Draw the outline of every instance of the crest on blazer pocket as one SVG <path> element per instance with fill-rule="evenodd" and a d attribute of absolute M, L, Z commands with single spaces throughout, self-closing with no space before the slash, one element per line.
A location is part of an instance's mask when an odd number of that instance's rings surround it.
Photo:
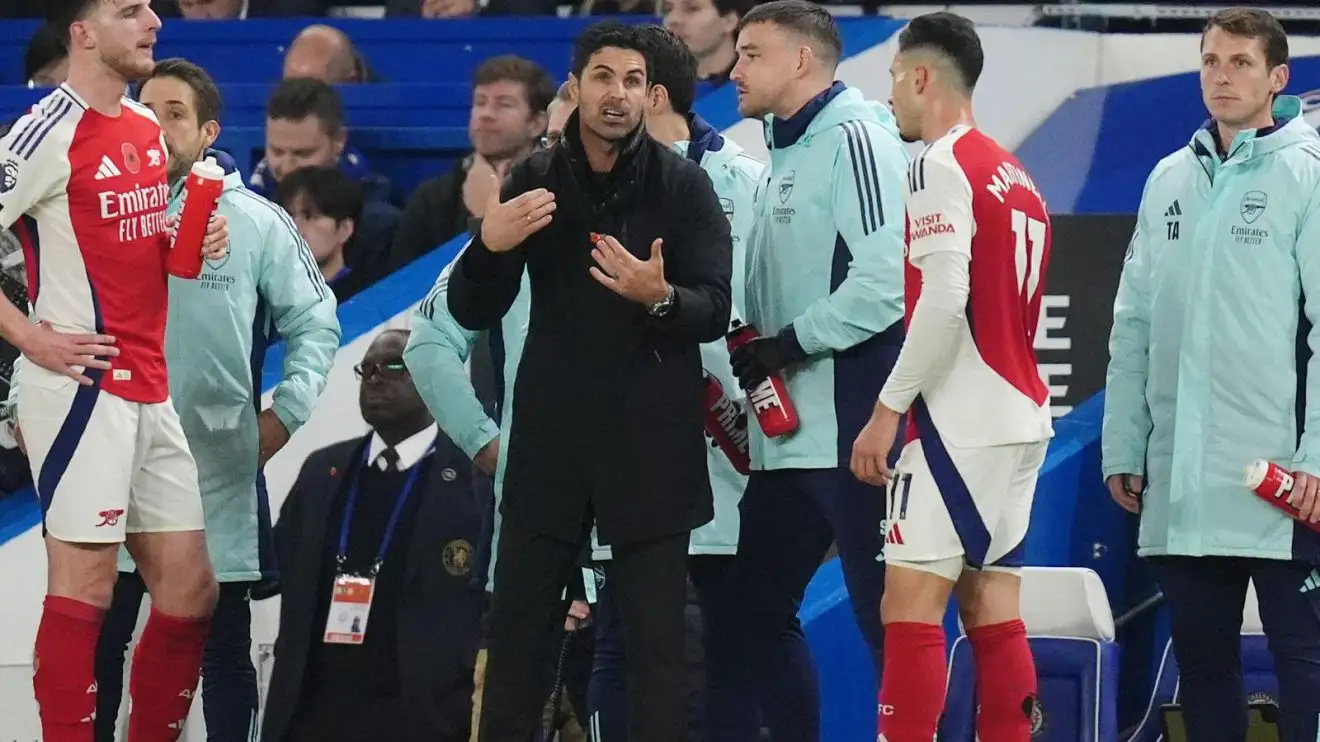
<path fill-rule="evenodd" d="M 445 545 L 442 555 L 443 566 L 450 575 L 456 577 L 464 577 L 470 573 L 472 566 L 473 547 L 469 542 L 463 539 L 457 539 L 449 542 Z"/>

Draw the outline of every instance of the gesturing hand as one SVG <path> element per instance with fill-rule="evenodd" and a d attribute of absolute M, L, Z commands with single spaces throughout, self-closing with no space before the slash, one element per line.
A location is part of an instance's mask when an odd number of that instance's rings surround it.
<path fill-rule="evenodd" d="M 93 385 L 92 379 L 82 373 L 87 369 L 109 370 L 112 364 L 103 358 L 119 356 L 119 349 L 112 344 L 116 342 L 113 336 L 97 334 L 67 334 L 56 331 L 44 321 L 30 327 L 21 338 L 16 339 L 15 344 L 24 355 L 42 368 L 67 376 L 86 386 Z"/>
<path fill-rule="evenodd" d="M 634 256 L 611 235 L 593 235 L 594 245 L 591 256 L 598 264 L 589 269 L 593 278 L 617 294 L 635 302 L 648 305 L 665 300 L 668 295 L 669 286 L 665 280 L 661 238 L 652 242 L 650 259 L 643 261 Z"/>
<path fill-rule="evenodd" d="M 506 202 L 500 202 L 500 186 L 498 177 L 491 173 L 490 178 L 496 181 L 486 206 L 481 228 L 481 240 L 488 251 L 495 253 L 504 253 L 518 246 L 528 237 L 549 224 L 556 207 L 554 194 L 543 188 L 538 188 L 515 197 Z"/>

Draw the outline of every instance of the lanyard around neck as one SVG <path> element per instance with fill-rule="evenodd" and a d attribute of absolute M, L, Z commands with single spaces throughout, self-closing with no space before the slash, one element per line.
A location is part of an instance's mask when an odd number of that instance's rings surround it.
<path fill-rule="evenodd" d="M 407 501 L 418 478 L 423 464 L 435 450 L 436 446 L 434 440 L 421 458 L 408 470 L 408 474 L 402 489 L 398 495 L 384 532 L 372 566 L 369 575 L 374 577 L 380 570 Z M 338 568 L 341 572 L 346 561 L 352 520 L 360 490 L 361 475 L 370 465 L 370 453 L 371 447 L 369 443 L 364 449 L 361 463 L 355 473 L 346 498 L 336 559 Z"/>

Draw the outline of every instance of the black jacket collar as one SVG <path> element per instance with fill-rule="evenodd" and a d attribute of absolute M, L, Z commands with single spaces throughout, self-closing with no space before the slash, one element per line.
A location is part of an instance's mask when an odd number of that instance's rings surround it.
<path fill-rule="evenodd" d="M 608 176 L 613 191 L 606 200 L 611 205 L 621 205 L 631 200 L 637 191 L 644 174 L 646 144 L 651 140 L 643 124 L 639 124 L 623 142 L 617 159 Z M 565 125 L 563 139 L 559 148 L 567 162 L 576 182 L 587 193 L 594 192 L 594 179 L 603 174 L 593 174 L 581 140 L 580 128 L 581 124 L 578 112 L 574 110 Z M 607 194 L 597 194 L 599 198 Z"/>

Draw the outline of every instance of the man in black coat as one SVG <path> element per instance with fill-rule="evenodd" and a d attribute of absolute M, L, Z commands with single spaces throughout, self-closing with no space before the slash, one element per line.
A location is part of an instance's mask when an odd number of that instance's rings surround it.
<path fill-rule="evenodd" d="M 480 635 L 485 582 L 483 528 L 490 502 L 489 481 L 433 423 L 401 358 L 408 333 L 388 329 L 375 339 L 358 367 L 361 413 L 373 432 L 311 453 L 282 507 L 276 527 L 276 548 L 282 571 L 282 599 L 274 669 L 268 691 L 262 734 L 263 742 L 360 742 L 387 739 L 393 742 L 468 742 L 476 649 Z M 340 574 L 374 574 L 374 593 L 360 646 L 326 642 L 333 586 Z"/>
<path fill-rule="evenodd" d="M 686 555 L 690 531 L 714 516 L 703 437 L 703 379 L 698 344 L 719 339 L 729 325 L 732 249 L 729 225 L 707 175 L 698 167 L 649 138 L 640 122 L 650 85 L 644 44 L 634 30 L 615 24 L 599 24 L 585 30 L 575 47 L 572 70 L 580 106 L 565 126 L 563 142 L 516 165 L 486 211 L 480 230 L 449 276 L 448 306 L 457 323 L 475 331 L 495 327 L 512 304 L 526 270 L 530 284 L 530 322 L 514 388 L 493 599 L 480 741 L 526 742 L 546 695 L 540 671 L 549 661 L 551 631 L 563 620 L 560 597 L 594 520 L 614 554 L 609 576 L 628 642 L 631 742 L 672 742 L 681 738 L 686 717 L 683 636 Z"/>

